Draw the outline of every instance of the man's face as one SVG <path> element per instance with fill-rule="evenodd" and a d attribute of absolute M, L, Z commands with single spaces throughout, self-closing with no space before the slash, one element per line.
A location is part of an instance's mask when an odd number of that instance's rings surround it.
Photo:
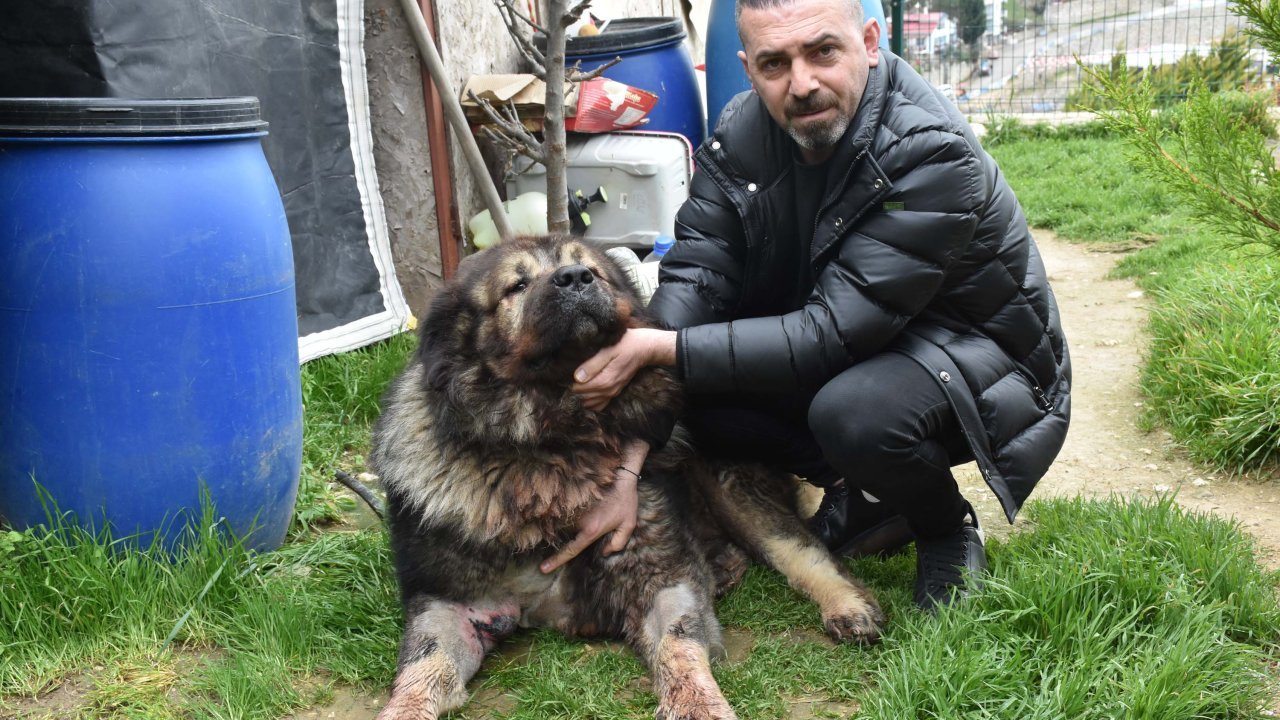
<path fill-rule="evenodd" d="M 864 92 L 870 67 L 879 64 L 879 25 L 872 19 L 859 26 L 851 3 L 859 0 L 795 0 L 778 8 L 742 10 L 738 21 L 745 51 L 739 53 L 749 79 L 774 120 L 790 134 L 809 163 L 827 159 L 853 119 Z"/>

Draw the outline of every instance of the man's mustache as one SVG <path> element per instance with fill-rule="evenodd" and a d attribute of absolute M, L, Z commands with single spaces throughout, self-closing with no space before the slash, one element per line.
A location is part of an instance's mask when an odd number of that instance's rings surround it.
<path fill-rule="evenodd" d="M 791 116 L 812 114 L 821 111 L 834 107 L 835 101 L 825 95 L 814 94 L 802 99 L 789 99 L 786 105 L 786 112 Z"/>

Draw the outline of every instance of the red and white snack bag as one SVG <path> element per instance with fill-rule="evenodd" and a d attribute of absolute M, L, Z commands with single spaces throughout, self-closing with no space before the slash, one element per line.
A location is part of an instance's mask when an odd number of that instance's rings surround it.
<path fill-rule="evenodd" d="M 633 128 L 642 123 L 658 101 L 658 96 L 653 93 L 606 78 L 600 77 L 582 83 L 578 89 L 578 96 L 575 116 L 566 119 L 566 130 L 584 133 L 598 133 Z"/>

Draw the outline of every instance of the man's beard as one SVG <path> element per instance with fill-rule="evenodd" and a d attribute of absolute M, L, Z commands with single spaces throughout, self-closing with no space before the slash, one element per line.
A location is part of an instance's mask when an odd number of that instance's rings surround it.
<path fill-rule="evenodd" d="M 836 107 L 836 115 L 829 120 L 807 123 L 802 127 L 789 122 L 786 126 L 786 131 L 802 149 L 810 151 L 832 147 L 837 143 L 847 130 L 852 120 L 852 113 L 847 114 L 835 103 L 817 95 L 813 95 L 803 101 L 789 102 L 786 110 L 789 117 L 817 112 L 832 107 Z"/>

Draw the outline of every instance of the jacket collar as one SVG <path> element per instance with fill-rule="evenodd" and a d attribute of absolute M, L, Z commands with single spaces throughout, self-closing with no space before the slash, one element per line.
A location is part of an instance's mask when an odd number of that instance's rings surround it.
<path fill-rule="evenodd" d="M 838 143 L 834 153 L 828 161 L 828 192 L 839 191 L 835 185 L 844 180 L 849 169 L 863 151 L 870 147 L 881 121 L 884 105 L 884 68 L 888 59 L 882 56 L 881 61 L 877 66 L 869 68 L 868 79 L 862 99 L 848 130 Z"/>

